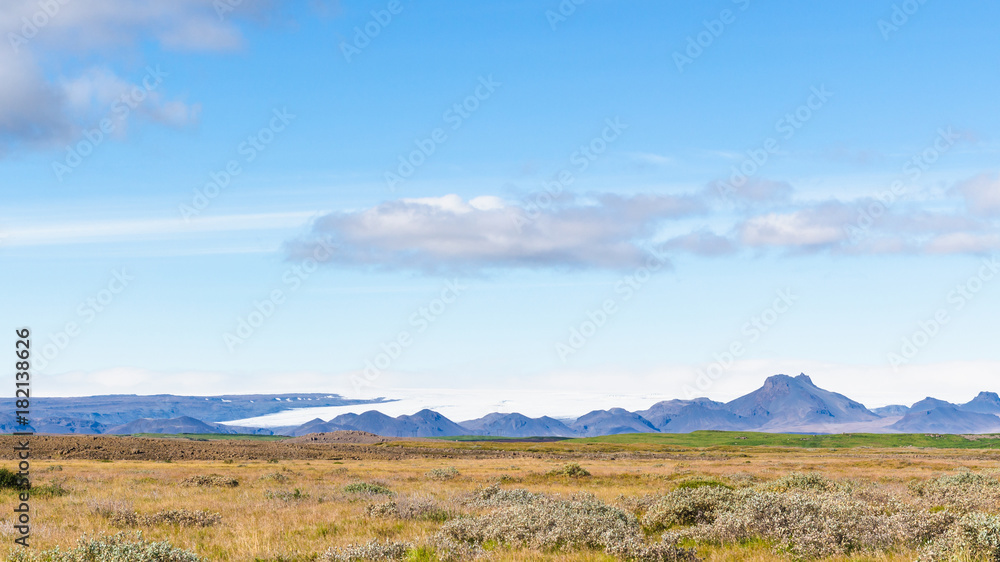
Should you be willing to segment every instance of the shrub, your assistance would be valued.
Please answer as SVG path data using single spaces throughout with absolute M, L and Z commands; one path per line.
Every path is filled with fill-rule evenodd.
M 429 537 L 428 544 L 410 553 L 410 560 L 415 561 L 465 562 L 482 558 L 489 558 L 489 553 L 480 545 L 457 541 L 440 533 L 438 533 Z
M 590 476 L 590 472 L 583 468 L 577 463 L 569 463 L 560 468 L 550 471 L 549 474 L 555 476 L 567 476 L 577 478 Z
M 1000 481 L 988 475 L 966 471 L 942 476 L 933 480 L 911 483 L 908 488 L 920 499 L 932 504 L 956 508 L 964 512 L 979 510 L 992 510 L 996 504 L 1000 503 Z
M 731 509 L 737 495 L 730 489 L 713 485 L 704 485 L 696 487 L 681 487 L 670 492 L 652 505 L 645 514 L 643 522 L 646 526 L 654 530 L 662 530 L 675 525 L 691 525 L 713 522 L 720 510 Z
M 408 551 L 413 548 L 411 544 L 403 542 L 389 542 L 381 543 L 376 540 L 363 545 L 350 545 L 346 547 L 329 549 L 318 558 L 322 562 L 349 562 L 372 561 L 394 561 L 403 560 L 406 556 Z
M 713 478 L 691 478 L 678 482 L 676 488 L 679 489 L 689 489 L 704 487 L 719 487 L 729 489 L 733 489 L 733 486 Z
M 124 502 L 106 502 L 95 506 L 94 511 L 109 521 L 111 525 L 122 527 L 146 527 L 164 524 L 171 524 L 186 527 L 206 527 L 213 526 L 221 522 L 221 514 L 207 511 L 177 510 L 165 510 L 150 514 L 140 514 L 131 509 L 131 505 Z
M 494 544 L 552 550 L 600 549 L 635 559 L 650 560 L 662 555 L 661 560 L 693 560 L 693 554 L 674 545 L 655 546 L 645 545 L 642 540 L 642 530 L 635 516 L 617 508 L 607 505 L 588 495 L 583 495 L 567 500 L 522 491 L 507 492 L 491 487 L 479 491 L 471 503 L 496 506 L 489 512 L 478 516 L 455 519 L 445 523 L 440 532 L 441 539 L 474 545 Z
M 356 483 L 349 484 L 343 488 L 344 492 L 349 493 L 371 495 L 387 495 L 391 496 L 395 494 L 392 490 L 383 485 L 375 483 L 358 482 Z
M 141 516 L 141 520 L 145 525 L 172 524 L 187 527 L 206 527 L 213 526 L 221 522 L 221 514 L 216 513 L 203 510 L 194 511 L 192 510 L 183 509 L 179 510 L 164 510 L 151 515 Z
M 24 489 L 23 481 L 19 475 L 5 468 L 0 468 L 0 489 Z
M 771 483 L 768 488 L 775 491 L 785 492 L 797 490 L 823 492 L 828 491 L 834 491 L 838 489 L 838 484 L 834 481 L 827 478 L 818 473 L 799 473 L 795 472 L 783 477 Z
M 67 495 L 71 492 L 63 486 L 61 482 L 52 482 L 50 483 L 32 486 L 31 493 L 33 497 L 45 498 L 60 497 Z
M 642 515 L 647 512 L 655 504 L 663 499 L 664 495 L 654 494 L 646 494 L 639 496 L 628 496 L 621 494 L 615 498 L 615 504 L 627 511 L 637 515 Z
M 191 552 L 175 548 L 168 542 L 151 542 L 144 540 L 141 531 L 134 534 L 121 533 L 111 536 L 102 536 L 94 538 L 82 537 L 75 548 L 64 551 L 58 548 L 51 550 L 34 553 L 18 550 L 11 554 L 11 562 L 177 562 L 204 562 L 204 560 Z
M 922 550 L 920 560 L 934 561 L 955 560 L 1000 560 L 1000 516 L 981 513 L 967 514 L 959 520 L 941 537 Z
M 283 482 L 288 480 L 290 478 L 288 476 L 280 472 L 272 472 L 263 475 L 259 478 L 260 480 L 267 481 Z
M 432 498 L 423 496 L 398 497 L 399 498 L 381 503 L 369 505 L 366 509 L 368 515 L 374 517 L 393 517 L 401 519 L 414 520 L 444 521 L 450 518 L 451 513 Z
M 487 508 L 511 505 L 526 505 L 534 503 L 543 499 L 543 495 L 534 493 L 524 489 L 506 490 L 501 488 L 495 484 L 484 488 L 480 488 L 475 492 L 465 501 L 466 505 L 476 508 Z
M 811 558 L 883 551 L 900 545 L 916 547 L 948 526 L 950 515 L 946 513 L 932 514 L 926 511 L 904 510 L 892 514 L 882 506 L 861 501 L 843 493 L 790 492 L 782 493 L 770 491 L 746 490 L 737 492 L 731 508 L 717 512 L 714 522 L 696 528 L 686 535 L 690 537 L 732 543 L 760 539 L 774 543 L 776 550 L 787 552 L 798 558 Z
M 237 479 L 216 474 L 198 475 L 187 478 L 182 481 L 182 485 L 189 486 L 193 486 L 206 487 L 210 486 L 227 487 L 237 487 L 239 483 Z
M 606 553 L 633 562 L 667 562 L 696 561 L 700 560 L 697 556 L 695 550 L 678 547 L 676 541 L 665 540 L 655 544 L 643 544 L 638 538 L 621 543 L 617 543 L 607 547 Z
M 282 490 L 269 490 L 265 492 L 265 496 L 269 499 L 275 499 L 288 502 L 289 501 L 297 501 L 304 500 L 309 498 L 309 494 L 296 488 L 292 491 Z
M 449 467 L 447 468 L 439 468 L 430 470 L 426 475 L 429 478 L 433 480 L 448 480 L 453 479 L 460 475 L 459 471 L 454 467 Z

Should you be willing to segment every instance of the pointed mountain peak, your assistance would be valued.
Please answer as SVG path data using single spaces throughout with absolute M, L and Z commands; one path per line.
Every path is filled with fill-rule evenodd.
M 803 373 L 799 373 L 801 374 L 794 378 L 801 382 L 809 384 L 815 386 L 813 382 L 809 376 Z

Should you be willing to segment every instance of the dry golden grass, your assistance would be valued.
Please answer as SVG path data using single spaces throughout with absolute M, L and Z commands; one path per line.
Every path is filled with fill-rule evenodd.
M 441 522 L 367 517 L 366 506 L 386 498 L 344 493 L 344 486 L 361 481 L 379 483 L 400 494 L 428 496 L 446 505 L 455 505 L 458 497 L 503 479 L 505 487 L 525 488 L 535 492 L 570 494 L 586 490 L 604 502 L 615 503 L 619 496 L 640 496 L 670 491 L 678 480 L 701 474 L 728 477 L 742 473 L 769 480 L 797 471 L 816 471 L 834 479 L 851 478 L 903 489 L 910 480 L 927 478 L 962 466 L 974 470 L 997 470 L 1000 464 L 995 455 L 966 450 L 747 450 L 722 455 L 712 451 L 690 451 L 670 458 L 622 453 L 574 458 L 565 452 L 558 457 L 474 458 L 472 454 L 446 458 L 415 456 L 407 460 L 293 460 L 273 462 L 180 461 L 171 463 L 147 461 L 36 460 L 33 465 L 35 485 L 59 481 L 70 493 L 61 497 L 32 498 L 32 550 L 73 546 L 80 536 L 122 531 L 94 509 L 100 502 L 123 502 L 142 515 L 169 510 L 205 510 L 222 515 L 220 524 L 207 527 L 155 525 L 142 529 L 145 536 L 191 550 L 209 560 L 232 561 L 277 560 L 308 560 L 331 547 L 367 542 L 372 539 L 419 541 L 436 533 Z M 699 547 L 699 555 L 711 561 L 734 560 L 752 561 L 783 560 L 763 544 L 740 547 Z M 529 551 L 498 551 L 496 560 L 612 560 L 598 552 L 544 553 Z M 206 474 L 238 479 L 237 487 L 181 485 L 184 480 Z M 6 508 L 2 513 L 0 557 L 12 551 L 12 511 Z M 578 462 L 592 474 L 580 479 L 547 474 L 569 462 Z M 460 475 L 447 479 L 430 477 L 431 470 L 455 467 Z M 877 558 L 867 557 L 853 560 L 913 560 L 912 551 Z M 1 493 L 4 505 L 12 506 L 15 494 L 9 491 Z

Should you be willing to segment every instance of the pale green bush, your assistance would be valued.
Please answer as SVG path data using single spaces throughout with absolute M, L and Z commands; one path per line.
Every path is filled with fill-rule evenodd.
M 167 542 L 151 542 L 144 540 L 141 531 L 134 534 L 121 533 L 111 536 L 102 536 L 94 538 L 82 537 L 75 548 L 64 551 L 58 548 L 36 553 L 28 553 L 22 550 L 13 553 L 10 562 L 205 562 L 203 559 L 188 551 L 175 548 Z

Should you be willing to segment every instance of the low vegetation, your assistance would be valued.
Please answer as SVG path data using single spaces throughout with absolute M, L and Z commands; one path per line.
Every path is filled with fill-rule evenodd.
M 184 479 L 181 483 L 186 486 L 195 486 L 204 487 L 208 486 L 227 487 L 236 487 L 240 484 L 236 478 L 228 477 L 216 474 L 208 475 L 196 475 Z
M 458 470 L 454 467 L 450 467 L 446 468 L 436 468 L 427 472 L 427 477 L 433 480 L 450 480 L 459 476 L 460 474 Z
M 36 553 L 23 550 L 14 551 L 7 560 L 11 562 L 208 562 L 191 552 L 175 548 L 167 541 L 155 542 L 145 540 L 141 532 L 134 534 L 119 534 L 94 538 L 82 537 L 75 547 L 67 550 L 57 548 Z
M 6 468 L 0 468 L 0 490 L 18 489 L 22 488 L 21 478 L 14 472 Z
M 372 496 L 379 495 L 386 495 L 390 496 L 395 494 L 394 492 L 384 485 L 379 483 L 359 482 L 355 482 L 347 485 L 343 489 L 344 492 L 350 494 L 359 494 Z
M 339 449 L 334 459 L 214 460 L 141 461 L 35 460 L 32 466 L 40 480 L 33 488 L 32 549 L 15 548 L 12 512 L 0 513 L 0 559 L 18 562 L 302 562 L 384 560 L 439 562 L 474 560 L 509 561 L 742 561 L 751 562 L 811 560 L 900 562 L 904 561 L 1000 561 L 1000 455 L 988 450 L 926 449 L 677 448 L 660 452 L 571 450 L 566 443 L 522 443 L 517 451 L 493 450 L 468 443 L 442 451 L 433 441 L 424 449 L 386 444 Z M 19 489 L 0 489 L 0 500 L 11 504 Z M 564 448 L 557 454 L 548 450 L 553 444 Z

